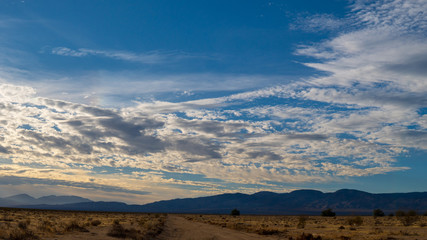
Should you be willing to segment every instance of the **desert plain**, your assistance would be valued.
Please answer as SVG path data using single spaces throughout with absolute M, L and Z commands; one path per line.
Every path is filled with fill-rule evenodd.
M 140 240 L 149 239 L 206 240 L 245 239 L 276 240 L 316 239 L 320 240 L 333 239 L 347 240 L 368 239 L 386 240 L 399 239 L 427 239 L 427 216 L 385 216 L 381 217 L 365 216 L 337 216 L 333 217 L 313 216 L 276 216 L 242 215 L 238 216 L 224 215 L 184 214 L 126 213 L 104 212 L 83 212 L 0 208 L 0 239 L 10 240 L 27 239 L 46 239 L 50 240 L 59 239 L 136 239 Z

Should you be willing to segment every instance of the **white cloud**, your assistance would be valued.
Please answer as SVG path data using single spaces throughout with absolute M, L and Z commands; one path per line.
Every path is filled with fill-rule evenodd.
M 395 31 L 402 31 L 409 32 L 407 31 L 424 32 L 427 28 L 426 15 L 427 3 L 422 0 L 412 0 L 408 1 L 396 0 L 368 1 L 362 0 L 356 0 L 352 6 L 353 11 L 355 12 L 354 19 L 360 24 L 362 24 L 366 27 L 370 28 L 374 27 L 389 28 Z
M 340 19 L 330 14 L 316 14 L 311 16 L 299 17 L 297 18 L 294 23 L 290 24 L 290 30 L 300 30 L 308 32 L 331 31 L 335 31 L 341 28 L 349 23 L 346 19 Z
M 125 61 L 134 62 L 145 64 L 157 64 L 174 61 L 186 58 L 202 58 L 204 57 L 191 55 L 187 53 L 179 52 L 172 52 L 174 51 L 167 52 L 153 51 L 145 53 L 136 53 L 124 51 L 108 50 L 97 50 L 93 49 L 81 48 L 75 50 L 65 47 L 56 47 L 51 50 L 52 54 L 63 56 L 75 57 L 79 57 L 96 56 L 108 58 Z

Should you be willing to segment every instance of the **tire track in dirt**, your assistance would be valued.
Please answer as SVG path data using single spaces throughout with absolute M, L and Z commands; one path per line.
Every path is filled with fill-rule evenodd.
M 155 239 L 164 240 L 278 240 L 278 237 L 268 236 L 263 236 L 256 234 L 251 233 L 247 233 L 225 228 L 218 226 L 206 224 L 205 223 L 193 222 L 177 216 L 169 215 L 164 227 L 163 232 Z

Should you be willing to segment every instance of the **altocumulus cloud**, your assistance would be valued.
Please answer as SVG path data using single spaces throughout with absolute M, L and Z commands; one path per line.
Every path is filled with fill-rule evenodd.
M 285 183 L 328 182 L 351 176 L 365 176 L 404 170 L 409 168 L 395 165 L 398 156 L 410 149 L 426 150 L 427 119 L 420 109 L 425 108 L 427 100 L 426 81 L 421 73 L 427 54 L 426 36 L 427 4 L 423 1 L 411 1 L 404 5 L 401 1 L 372 2 L 356 1 L 352 6 L 352 13 L 345 21 L 354 23 L 353 27 L 331 39 L 312 45 L 300 46 L 295 53 L 315 58 L 316 62 L 305 64 L 327 74 L 289 84 L 216 98 L 208 98 L 176 103 L 156 101 L 139 103 L 131 107 L 109 109 L 53 99 L 37 97 L 33 88 L 10 85 L 0 85 L 0 131 L 1 137 L 0 156 L 8 165 L 0 173 L 4 181 L 15 178 L 22 179 L 27 173 L 28 180 L 38 184 L 59 184 L 82 188 L 109 189 L 139 194 L 151 192 L 153 187 L 168 189 L 184 187 L 198 194 L 221 191 L 232 185 L 249 192 L 255 189 L 277 189 Z M 56 49 L 54 53 L 79 57 L 91 54 L 106 54 L 82 50 Z M 42 169 L 56 169 L 47 180 L 41 180 L 46 174 Z

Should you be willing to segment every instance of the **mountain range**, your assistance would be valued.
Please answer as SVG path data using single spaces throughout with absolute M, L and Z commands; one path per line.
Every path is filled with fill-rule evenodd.
M 78 203 L 88 202 L 92 202 L 92 201 L 86 198 L 84 198 L 76 196 L 57 196 L 53 195 L 36 198 L 26 194 L 18 194 L 20 195 L 16 195 L 4 198 L 0 198 L 0 206 L 3 207 L 10 207 L 28 205 L 43 205 L 41 204 L 50 205 L 58 205 Z
M 399 193 L 374 194 L 357 190 L 343 189 L 332 193 L 325 193 L 313 190 L 299 190 L 288 193 L 260 192 L 251 195 L 239 193 L 222 194 L 208 197 L 188 198 L 159 201 L 143 205 L 131 205 L 120 202 L 95 202 L 84 198 L 73 196 L 52 196 L 42 197 L 37 199 L 25 194 L 18 195 L 6 198 L 0 198 L 0 206 L 43 209 L 66 210 L 93 211 L 136 212 L 179 213 L 224 214 L 229 214 L 232 209 L 237 208 L 243 214 L 269 214 L 273 215 L 288 214 L 304 214 L 319 215 L 322 210 L 329 208 L 342 215 L 355 214 L 372 214 L 373 209 L 379 208 L 388 213 L 398 210 L 415 210 L 421 213 L 427 212 L 427 192 Z

